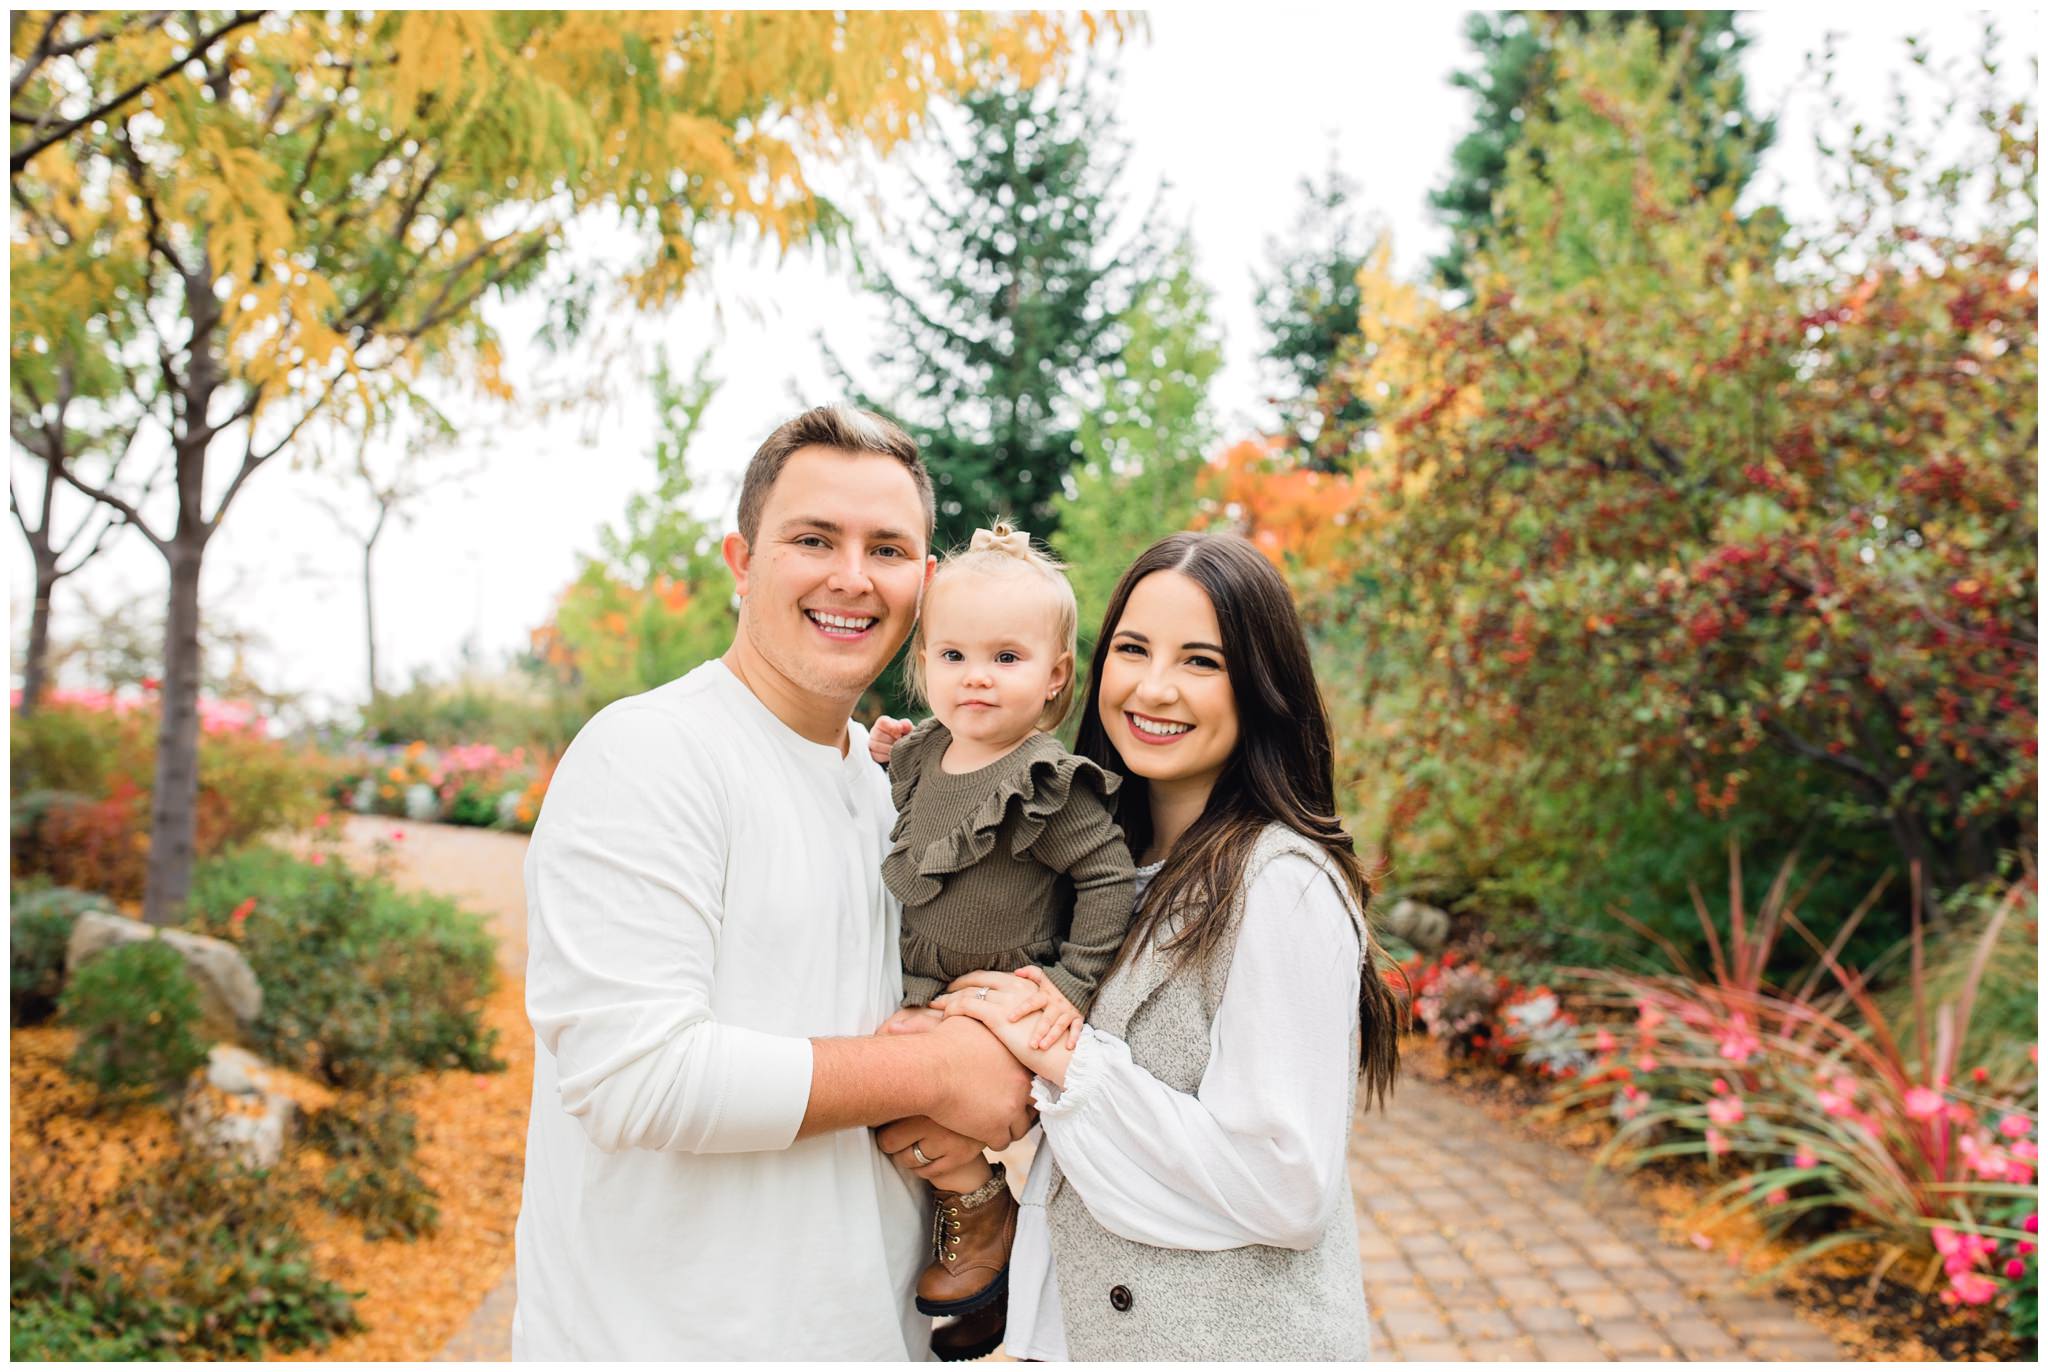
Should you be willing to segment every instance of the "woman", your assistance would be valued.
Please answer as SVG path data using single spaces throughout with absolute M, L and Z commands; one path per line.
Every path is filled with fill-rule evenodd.
M 981 971 L 954 982 L 943 1008 L 980 1019 L 1032 1070 L 1045 1135 L 1025 1190 L 1009 1277 L 1009 1352 L 1027 1360 L 1361 1359 L 1371 1353 L 1345 1153 L 1360 1065 L 1369 1095 L 1383 1098 L 1397 1065 L 1393 997 L 1368 966 L 1367 879 L 1335 812 L 1330 730 L 1286 584 L 1250 543 L 1230 535 L 1179 534 L 1153 545 L 1123 576 L 1104 618 L 1077 752 L 1122 775 L 1118 814 L 1140 866 L 1140 913 L 1079 1037 L 1039 1048 L 1036 1011 L 1057 995 L 1041 978 Z M 884 1141 L 901 1166 L 920 1172 L 916 1151 L 943 1167 L 953 1143 L 926 1136 Z

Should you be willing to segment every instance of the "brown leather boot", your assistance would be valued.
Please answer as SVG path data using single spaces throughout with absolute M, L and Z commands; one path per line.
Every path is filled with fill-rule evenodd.
M 1006 1293 L 1009 1259 L 1016 1226 L 1017 1206 L 1009 1191 L 1003 1167 L 998 1163 L 991 1180 L 972 1193 L 935 1192 L 933 1243 L 935 1259 L 921 1274 L 916 1289 L 916 1309 L 927 1315 L 964 1315 L 981 1309 Z
M 976 1311 L 935 1327 L 930 1338 L 931 1349 L 938 1361 L 951 1362 L 982 1359 L 992 1354 L 1000 1347 L 1006 1329 L 1007 1295 L 1006 1290 L 996 1300 Z

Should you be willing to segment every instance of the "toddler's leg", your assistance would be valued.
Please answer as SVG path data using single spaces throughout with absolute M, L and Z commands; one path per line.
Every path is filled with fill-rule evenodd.
M 934 1260 L 919 1277 L 916 1307 L 927 1315 L 976 1317 L 971 1342 L 934 1338 L 933 1347 L 943 1361 L 977 1357 L 991 1351 L 1003 1330 L 1010 1256 L 1018 1212 L 1002 1168 L 977 1159 L 952 1169 L 934 1182 Z
M 948 1193 L 969 1193 L 984 1185 L 994 1174 L 992 1167 L 984 1157 L 976 1156 L 972 1161 L 931 1178 L 931 1183 L 935 1190 Z

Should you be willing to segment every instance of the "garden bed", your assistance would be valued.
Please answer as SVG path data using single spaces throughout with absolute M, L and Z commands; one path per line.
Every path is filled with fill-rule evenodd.
M 506 1071 L 488 1074 L 459 1071 L 425 1072 L 404 1081 L 402 1102 L 418 1116 L 417 1170 L 435 1193 L 441 1214 L 437 1231 L 413 1240 L 364 1238 L 361 1221 L 324 1209 L 316 1194 L 327 1156 L 304 1146 L 293 1148 L 269 1179 L 288 1196 L 293 1225 L 306 1238 L 317 1272 L 353 1294 L 362 1329 L 325 1345 L 270 1357 L 299 1361 L 413 1361 L 433 1359 L 501 1278 L 509 1260 L 520 1196 L 533 1043 L 525 1021 L 522 982 L 507 977 L 485 1004 L 484 1023 L 497 1029 Z M 18 1029 L 12 1035 L 10 1086 L 11 1207 L 17 1228 L 28 1210 L 72 1216 L 106 1216 L 110 1200 L 126 1182 L 167 1159 L 177 1148 L 176 1128 L 163 1106 L 95 1107 L 91 1090 L 63 1067 L 76 1038 L 71 1030 L 47 1025 Z M 147 1250 L 148 1234 L 100 1232 L 93 1234 L 115 1252 Z M 325 1104 L 325 1089 L 306 1081 L 306 1106 Z
M 2033 1354 L 1990 1307 L 1950 1306 L 1904 1282 L 1886 1278 L 1871 1289 L 1870 1275 L 1878 1259 L 1868 1250 L 1845 1246 L 1770 1280 L 1764 1287 L 1788 1300 L 1836 1339 L 1850 1359 L 1865 1361 L 2028 1361 Z M 1509 1070 L 1451 1059 L 1438 1041 L 1418 1033 L 1403 1038 L 1403 1070 L 1446 1087 L 1503 1126 L 1569 1149 L 1588 1161 L 1613 1137 L 1613 1123 L 1585 1115 L 1560 1121 L 1545 1112 L 1549 1084 Z M 1630 1192 L 1659 1217 L 1659 1229 L 1668 1241 L 1729 1255 L 1731 1269 L 1754 1277 L 1793 1253 L 1795 1246 L 1769 1240 L 1751 1217 L 1737 1214 L 1706 1225 L 1699 1216 L 1703 1199 L 1721 1180 L 1704 1161 L 1691 1157 L 1660 1159 L 1634 1172 L 1615 1173 Z

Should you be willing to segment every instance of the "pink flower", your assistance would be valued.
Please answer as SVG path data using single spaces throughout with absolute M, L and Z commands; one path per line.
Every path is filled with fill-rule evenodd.
M 1761 1047 L 1761 1043 L 1750 1030 L 1745 1016 L 1737 1013 L 1730 1023 L 1718 1036 L 1720 1057 L 1740 1065 L 1746 1064 Z
M 248 897 L 230 912 L 229 920 L 238 927 L 242 921 L 245 921 L 254 910 L 257 903 L 255 897 Z
M 1708 1103 L 1706 1109 L 1709 1118 L 1718 1125 L 1731 1126 L 1741 1122 L 1745 1117 L 1745 1111 L 1742 1099 L 1738 1096 L 1717 1097 Z
M 327 860 L 326 854 L 320 853 L 313 853 L 308 860 L 310 865 L 317 867 L 324 866 Z
M 1717 1077 L 1712 1081 L 1712 1090 L 1717 1095 L 1726 1095 L 1730 1089 L 1728 1084 L 1725 1078 Z
M 1971 1272 L 1951 1275 L 1951 1290 L 1943 1293 L 1942 1300 L 1948 1304 L 1978 1305 L 1987 1304 L 1996 1297 L 1998 1289 L 1996 1282 L 1991 1278 L 1979 1273 Z
M 1636 1066 L 1637 1070 L 1647 1073 L 1656 1071 L 1659 1065 L 1657 1059 L 1646 1051 L 1637 1059 Z
M 331 822 L 331 816 L 328 812 L 323 812 L 314 816 L 313 823 L 314 827 L 319 828 L 325 828 L 329 826 Z
M 1598 1053 L 1605 1054 L 1615 1051 L 1618 1045 L 1617 1041 L 1612 1033 L 1605 1029 L 1600 1029 L 1595 1036 L 1594 1045 Z
M 1937 1092 L 1925 1087 L 1913 1087 L 1905 1094 L 1904 1111 L 1908 1118 L 1916 1120 L 1926 1120 L 1939 1116 L 1945 1106 L 1945 1099 Z
M 2038 1213 L 2029 1213 L 2021 1222 L 2020 1226 L 2022 1230 L 2028 1233 L 2037 1233 L 2038 1219 Z
M 393 842 L 401 842 L 405 840 L 406 834 L 404 830 L 395 828 L 389 832 L 389 839 Z
M 1810 1150 L 1802 1146 L 1794 1155 L 1794 1166 L 1801 1169 L 1811 1169 L 1817 1167 L 1819 1160 Z
M 2035 1252 L 2035 1245 L 2024 1240 L 2019 1240 L 2014 1242 L 2014 1251 L 2018 1256 L 2023 1257 L 2030 1255 Z
M 1789 1199 L 1789 1192 L 1782 1187 L 1769 1193 L 1766 1198 L 1767 1204 L 1774 1206 L 1784 1205 Z
M 1647 999 L 1638 999 L 1637 1006 L 1639 1021 L 1639 1028 L 1645 1032 L 1652 1030 L 1664 1022 L 1666 1016 Z
M 1718 1158 L 1728 1152 L 1730 1146 L 1726 1138 L 1717 1128 L 1709 1127 L 1704 1134 L 1710 1155 Z
M 1706 1234 L 1696 1231 L 1689 1235 L 1690 1241 L 1698 1248 L 1704 1251 L 1711 1250 L 1714 1246 L 1714 1240 Z
M 2024 1261 L 2019 1258 L 2012 1258 L 2007 1261 L 2004 1267 L 2004 1274 L 2008 1280 L 2017 1281 L 2024 1276 L 2026 1268 Z
M 1816 1101 L 1830 1117 L 1840 1118 L 1855 1113 L 1854 1099 L 1856 1085 L 1852 1077 L 1843 1076 L 1837 1078 L 1830 1089 L 1825 1087 L 1816 1093 Z
M 1999 1121 L 1998 1130 L 2006 1139 L 2018 1139 L 2026 1137 L 2033 1132 L 2032 1122 L 2019 1114 L 2007 1114 Z

